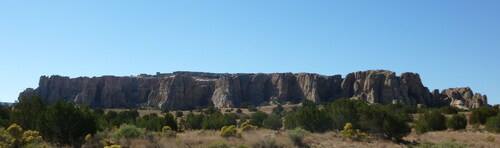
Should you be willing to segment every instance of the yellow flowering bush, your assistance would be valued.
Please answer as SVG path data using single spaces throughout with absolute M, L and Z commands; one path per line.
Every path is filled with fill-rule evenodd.
M 85 141 L 88 142 L 92 139 L 92 135 L 91 134 L 87 134 L 85 137 Z
M 27 130 L 29 131 L 25 131 L 22 136 L 22 142 L 25 143 L 31 143 L 38 142 L 42 141 L 42 136 L 39 135 L 41 134 L 37 131 Z
M 221 135 L 223 137 L 232 137 L 230 136 L 236 137 L 236 136 L 238 132 L 236 128 L 236 126 L 232 125 L 228 126 L 225 126 L 221 128 L 220 136 Z
M 161 135 L 166 137 L 173 138 L 171 137 L 176 137 L 177 135 L 175 130 L 174 132 L 170 126 L 164 126 L 162 129 Z
M 240 129 L 243 131 L 255 130 L 259 127 L 249 124 L 249 122 L 243 122 L 242 124 L 241 122 Z
M 354 129 L 352 124 L 350 123 L 346 123 L 346 124 L 343 129 L 344 130 L 340 131 L 343 136 L 348 139 L 353 140 L 359 140 L 366 136 L 367 136 L 367 134 L 362 132 L 358 129 Z
M 491 142 L 495 141 L 495 137 L 491 136 L 489 136 L 488 135 L 487 140 Z
M 123 148 L 119 145 L 111 145 L 109 146 L 104 146 L 104 148 Z
M 29 144 L 40 142 L 42 141 L 42 137 L 38 131 L 28 130 L 23 132 L 23 130 L 20 125 L 15 124 L 13 124 L 6 129 L 8 130 L 1 129 L 0 132 L 0 147 L 18 147 Z

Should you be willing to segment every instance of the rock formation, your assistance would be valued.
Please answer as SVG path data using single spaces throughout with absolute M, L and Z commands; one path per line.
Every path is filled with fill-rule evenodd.
M 468 87 L 463 87 L 465 88 L 451 88 L 443 90 L 439 96 L 439 99 L 445 103 L 443 104 L 447 104 L 461 108 L 475 108 L 483 106 L 488 103 L 487 102 L 487 96 L 485 95 L 481 95 L 480 93 L 476 93 L 474 94 L 472 90 Z
M 354 96 L 355 97 L 360 97 L 372 103 L 389 104 L 396 103 L 414 106 L 418 104 L 432 105 L 429 101 L 431 96 L 429 92 L 428 88 L 424 87 L 418 74 L 410 73 L 404 73 L 398 78 L 393 71 L 373 70 L 371 71 L 365 71 L 348 74 L 346 78 L 342 83 L 342 86 L 344 97 Z
M 372 70 L 352 73 L 343 78 L 339 75 L 327 76 L 309 73 L 231 74 L 225 74 L 194 72 L 179 72 L 151 75 L 142 74 L 138 76 L 120 77 L 113 76 L 72 78 L 59 76 L 41 76 L 38 89 L 27 89 L 20 93 L 20 97 L 38 95 L 50 104 L 58 100 L 73 101 L 78 104 L 88 104 L 93 107 L 112 108 L 129 108 L 142 107 L 188 109 L 213 105 L 217 107 L 237 107 L 244 102 L 251 103 L 256 105 L 272 103 L 297 103 L 304 99 L 310 100 L 314 102 L 321 102 L 332 101 L 339 98 L 348 98 L 355 97 L 364 99 L 371 103 L 386 104 L 396 103 L 414 106 L 420 105 L 429 106 L 436 106 L 451 105 L 464 108 L 474 108 L 487 105 L 487 97 L 480 94 L 474 94 L 470 88 L 457 88 L 443 90 L 440 94 L 438 90 L 431 91 L 421 83 L 420 75 L 413 73 L 404 73 L 397 77 L 395 72 L 381 70 Z

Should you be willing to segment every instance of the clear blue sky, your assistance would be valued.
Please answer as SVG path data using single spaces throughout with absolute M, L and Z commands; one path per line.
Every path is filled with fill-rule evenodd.
M 234 73 L 241 72 L 310 72 L 328 75 L 339 74 L 345 75 L 350 72 L 373 69 L 385 69 L 397 72 L 416 72 L 420 74 L 425 85 L 432 89 L 469 86 L 476 92 L 487 94 L 490 104 L 500 104 L 500 1 L 445 0 L 391 1 L 297 1 L 290 0 L 276 1 L 233 1 L 134 1 L 117 0 L 99 1 L 20 1 L 9 0 L 0 2 L 0 101 L 12 102 L 16 100 L 19 92 L 28 87 L 37 87 L 40 75 L 89 76 L 114 75 L 126 76 L 143 73 L 168 72 L 184 70 L 189 71 L 222 72 Z

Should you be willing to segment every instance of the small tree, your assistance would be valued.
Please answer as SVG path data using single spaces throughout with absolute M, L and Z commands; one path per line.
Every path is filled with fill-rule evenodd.
M 415 127 L 416 131 L 420 133 L 424 133 L 430 131 L 434 131 L 445 130 L 446 128 L 446 124 L 445 126 L 446 119 L 439 111 L 435 110 L 431 110 L 421 114 L 421 116 L 417 122 Z
M 283 126 L 283 122 L 280 115 L 278 115 L 274 114 L 276 115 L 271 115 L 266 118 L 263 122 L 263 127 L 266 128 L 276 130 L 282 129 L 280 128 Z
M 486 123 L 486 119 L 493 116 L 496 116 L 498 113 L 499 112 L 498 109 L 487 107 L 481 107 L 479 108 L 473 109 L 469 117 L 469 123 L 472 124 L 484 124 Z
M 306 106 L 302 107 L 298 107 L 293 109 L 285 116 L 285 120 L 284 124 L 286 129 L 294 129 L 298 127 L 300 127 L 312 132 L 324 132 L 331 129 L 331 123 L 333 122 L 332 120 L 325 110 L 321 110 L 319 109 L 315 106 Z
M 382 132 L 383 132 L 386 139 L 388 139 L 392 140 L 396 142 L 401 142 L 403 137 L 407 136 L 411 131 L 411 127 L 409 126 L 407 122 L 408 122 L 407 117 L 405 117 L 405 115 L 392 114 L 388 114 L 385 118 L 382 127 Z
M 499 115 L 492 117 L 488 118 L 485 125 L 486 127 L 485 129 L 488 131 L 498 133 L 500 133 L 500 115 Z
M 184 127 L 188 129 L 200 129 L 202 128 L 202 124 L 204 116 L 203 114 L 199 114 L 197 115 L 193 113 L 189 113 L 186 117 L 186 119 L 184 123 Z
M 86 106 L 76 106 L 69 102 L 58 101 L 54 104 L 49 106 L 45 112 L 44 111 L 41 117 L 41 121 L 38 125 L 42 134 L 50 141 L 65 144 L 71 144 L 74 146 L 78 146 L 84 141 L 84 137 L 88 134 L 95 134 L 98 128 L 97 118 L 93 112 Z
M 5 105 L 0 105 L 0 127 L 4 127 L 8 126 L 10 118 L 11 112 L 11 108 L 9 106 Z
M 261 111 L 256 111 L 258 112 L 253 113 L 251 116 L 250 122 L 248 122 L 252 125 L 256 125 L 254 126 L 262 127 L 263 125 L 263 121 L 268 117 L 268 113 L 267 115 L 266 113 Z
M 352 123 L 355 128 L 359 128 L 358 122 L 359 118 L 359 113 L 358 109 L 362 107 L 363 106 L 367 106 L 367 103 L 363 101 L 346 99 L 338 99 L 326 107 L 327 112 L 328 110 L 328 115 L 334 120 L 331 122 L 333 129 L 342 130 L 346 123 Z
M 454 114 L 451 118 L 446 121 L 446 124 L 447 128 L 455 130 L 465 129 L 467 125 L 467 120 L 465 116 L 466 115 L 460 114 Z
M 44 100 L 37 96 L 27 97 L 23 96 L 13 107 L 14 108 L 11 113 L 10 115 L 11 119 L 11 123 L 15 123 L 19 125 L 25 129 L 29 129 L 33 130 L 37 128 L 36 126 L 39 125 L 39 120 L 40 122 L 41 115 L 47 108 L 47 106 Z

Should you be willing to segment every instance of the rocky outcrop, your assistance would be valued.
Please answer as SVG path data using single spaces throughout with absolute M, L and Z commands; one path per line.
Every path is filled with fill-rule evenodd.
M 484 106 L 487 106 L 487 96 L 485 95 L 481 95 L 480 93 L 476 93 L 474 94 L 472 90 L 468 87 L 463 87 L 465 88 L 451 88 L 443 90 L 439 96 L 439 99 L 445 103 L 443 104 L 447 104 L 461 108 L 476 108 Z
M 366 71 L 351 73 L 347 75 L 345 80 L 342 83 L 342 88 L 344 97 L 359 97 L 372 103 L 387 104 L 395 103 L 415 106 L 418 104 L 424 104 L 428 105 L 431 96 L 427 88 L 423 86 L 423 85 L 418 74 L 410 73 L 403 73 L 401 76 L 397 77 L 394 72 L 381 70 L 372 70 L 370 71 Z
M 332 101 L 339 98 L 348 98 L 355 97 L 364 99 L 371 103 L 386 104 L 396 103 L 415 106 L 437 106 L 450 105 L 468 108 L 473 108 L 487 105 L 487 97 L 480 94 L 473 94 L 470 88 L 459 88 L 443 90 L 440 94 L 438 90 L 430 92 L 422 83 L 419 75 L 414 73 L 404 73 L 397 77 L 394 72 L 382 70 L 372 70 L 352 73 L 343 78 L 339 75 L 327 76 L 309 73 L 233 74 L 222 74 L 195 72 L 179 72 L 151 75 L 142 74 L 138 76 L 122 77 L 113 76 L 72 78 L 59 76 L 41 77 L 38 89 L 28 89 L 21 93 L 19 97 L 38 95 L 49 103 L 53 103 L 57 100 L 73 101 L 78 104 L 88 104 L 93 107 L 114 108 L 128 108 L 143 107 L 189 109 L 213 105 L 217 107 L 239 107 L 241 103 L 246 102 L 257 105 L 272 103 L 297 103 L 305 99 L 315 102 Z

